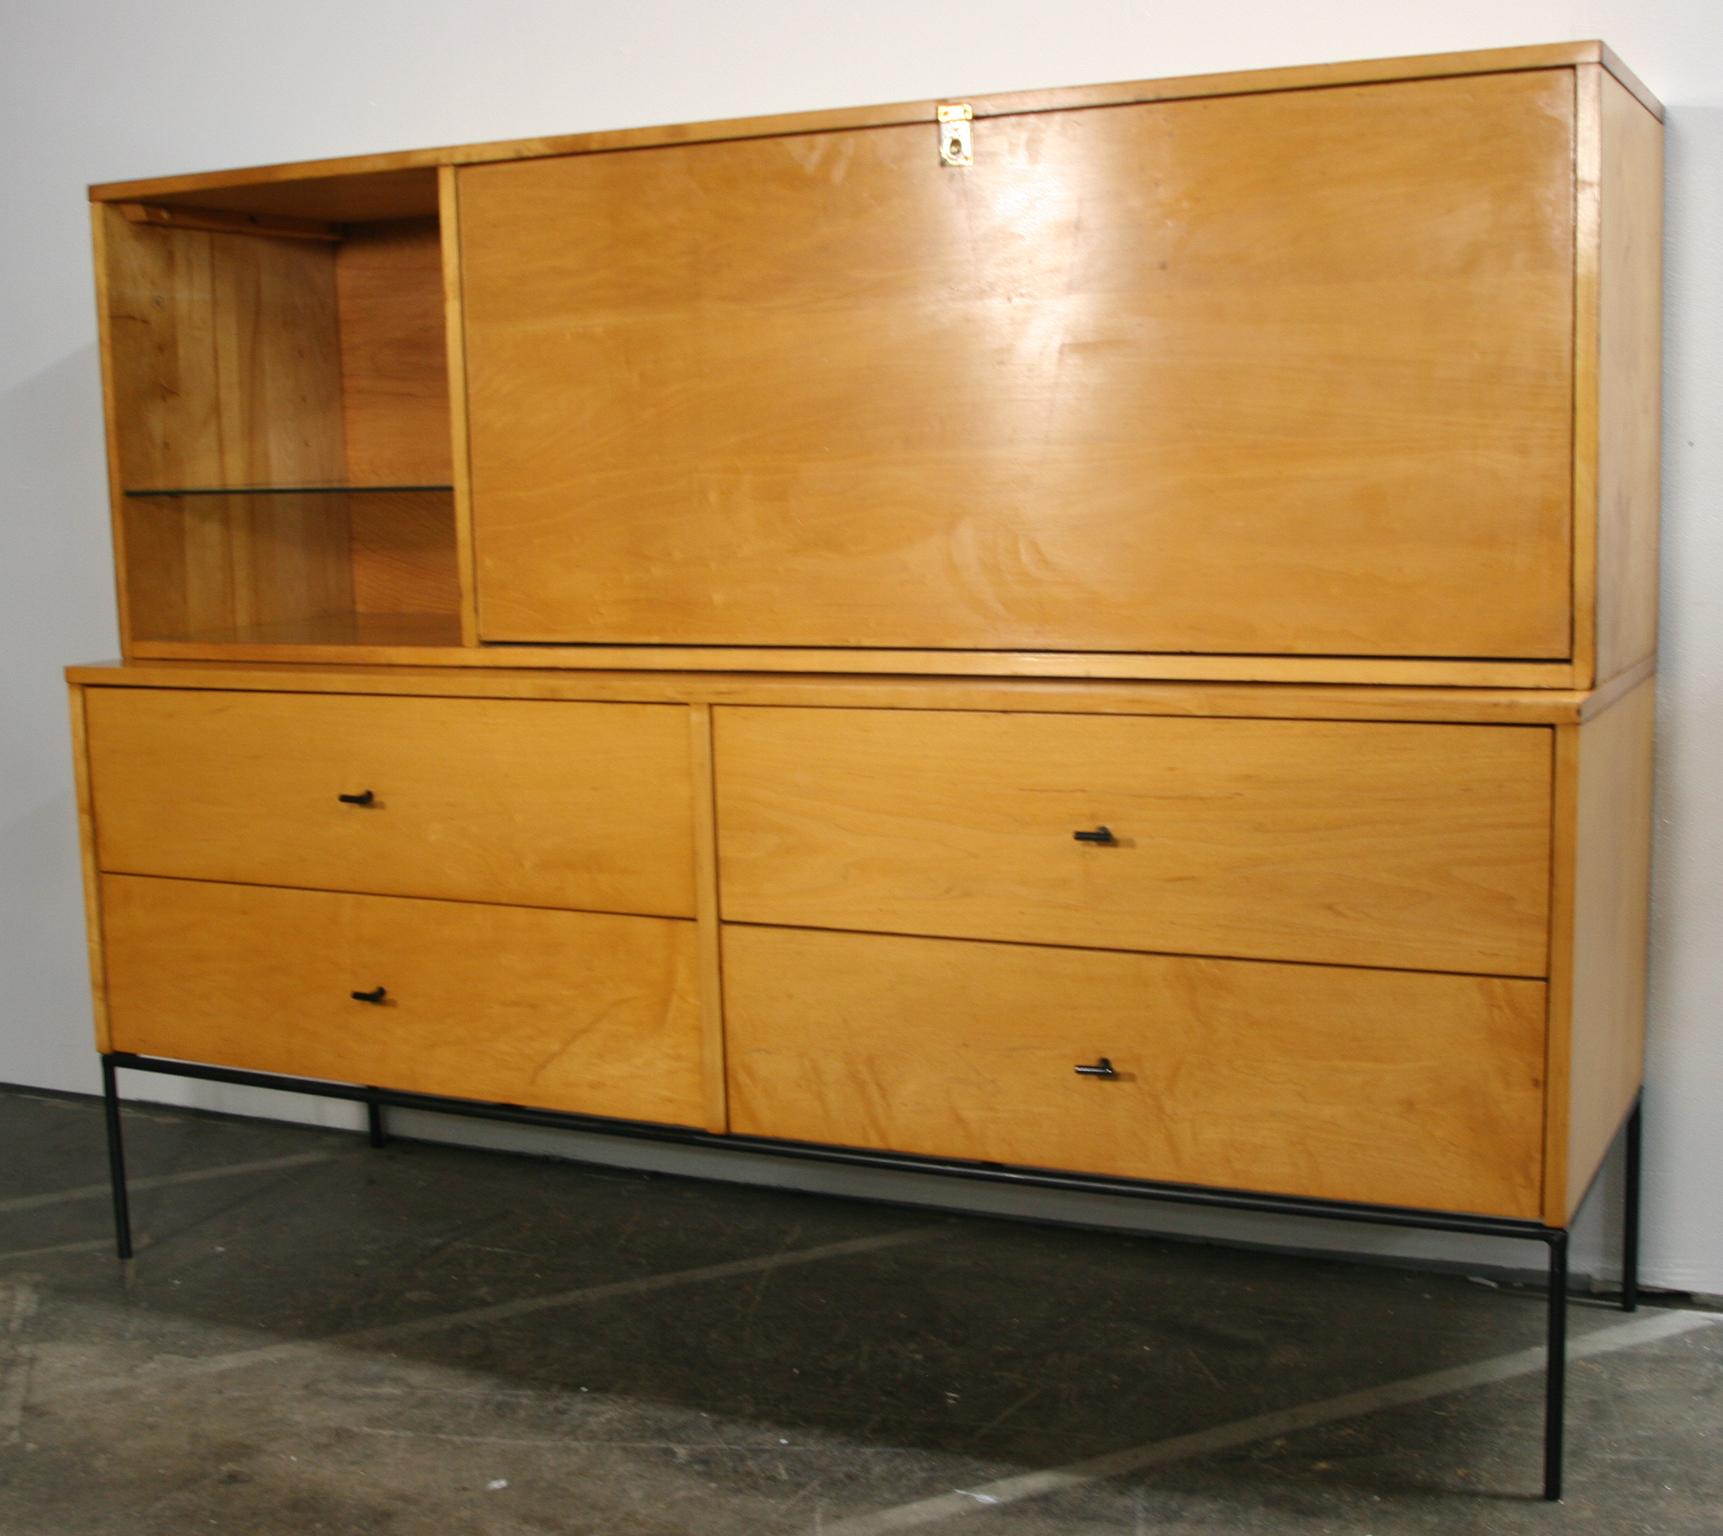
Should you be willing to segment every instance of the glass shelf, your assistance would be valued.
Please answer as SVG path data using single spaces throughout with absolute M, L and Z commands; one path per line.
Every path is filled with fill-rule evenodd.
M 369 613 L 348 612 L 240 625 L 219 626 L 136 636 L 136 643 L 155 656 L 219 654 L 225 650 L 278 648 L 295 649 L 317 648 L 460 647 L 461 625 L 457 614 Z
M 123 494 L 130 499 L 173 498 L 203 496 L 337 495 L 353 494 L 452 493 L 452 484 L 390 484 L 384 485 L 304 484 L 300 485 L 279 485 L 209 486 L 125 489 Z

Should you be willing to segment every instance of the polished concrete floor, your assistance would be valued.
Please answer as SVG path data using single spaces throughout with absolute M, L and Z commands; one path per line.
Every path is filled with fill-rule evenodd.
M 908 1530 L 994 1536 L 1119 1533 L 1723 1533 L 1723 1325 L 1705 1312 L 1574 1305 L 1568 1502 L 1539 1503 L 1541 1298 L 1456 1277 L 936 1214 L 397 1141 L 377 1152 L 356 1136 L 141 1108 L 127 1113 L 136 1225 L 146 1241 L 128 1279 L 111 1254 L 99 1105 L 0 1091 L 0 1531 L 8 1535 L 340 1535 L 873 1536 Z

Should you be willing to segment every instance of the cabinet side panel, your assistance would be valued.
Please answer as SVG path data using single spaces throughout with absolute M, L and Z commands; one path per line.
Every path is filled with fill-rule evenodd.
M 130 223 L 117 208 L 98 209 L 105 273 L 102 318 L 109 336 L 111 430 L 120 486 L 138 487 L 219 482 L 217 382 L 210 328 L 209 232 L 154 229 Z
M 89 772 L 84 688 L 74 685 L 69 690 L 70 723 L 88 952 L 91 977 L 94 1028 L 98 1051 L 110 1050 L 100 884 L 97 862 L 95 813 Z
M 1551 1071 L 1551 1099 L 1561 1098 L 1551 1121 L 1556 1138 L 1551 1157 L 1565 1161 L 1565 1180 L 1552 1180 L 1547 1218 L 1562 1221 L 1572 1214 L 1608 1150 L 1642 1082 L 1643 1063 L 1653 779 L 1654 678 L 1647 680 L 1607 711 L 1577 728 L 1577 751 L 1566 756 L 1577 781 L 1567 802 L 1572 808 L 1571 969 L 1565 1020 L 1559 1011 L 1552 1014 L 1552 1033 L 1567 1028 L 1566 1073 Z
M 449 429 L 454 493 L 454 528 L 462 646 L 476 646 L 478 636 L 472 522 L 465 328 L 462 291 L 463 277 L 457 178 L 453 166 L 443 166 L 438 173 L 444 318 L 450 409 Z
M 122 214 L 106 209 L 107 295 L 117 442 L 122 482 L 129 488 L 305 483 L 340 480 L 343 463 L 339 345 L 333 253 L 327 244 L 131 224 Z
M 1597 506 L 1596 677 L 1601 683 L 1655 651 L 1657 639 L 1661 346 L 1663 125 L 1622 86 L 1606 74 L 1601 81 L 1601 179 L 1597 362 Z
M 108 205 L 91 205 L 95 293 L 103 400 L 104 432 L 118 629 L 123 654 L 129 657 L 133 629 L 126 578 L 128 559 L 122 497 L 123 480 L 118 433 L 118 387 L 110 271 L 112 260 L 110 234 L 115 221 L 124 222 L 123 217 Z

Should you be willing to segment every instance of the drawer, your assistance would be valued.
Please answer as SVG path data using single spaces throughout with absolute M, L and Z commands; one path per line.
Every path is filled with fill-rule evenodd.
M 702 1075 L 693 924 L 669 920 L 109 875 L 101 881 L 109 1012 L 114 1049 L 439 1095 L 677 1124 L 702 1122 Z M 373 1005 L 351 995 L 381 986 L 385 996 Z
M 105 871 L 670 916 L 694 912 L 691 756 L 687 711 L 676 706 L 100 688 L 88 690 L 86 707 L 99 865 Z M 339 797 L 370 792 L 369 805 L 344 804 Z
M 1534 976 L 1546 972 L 1552 742 L 1546 728 L 904 711 L 725 708 L 715 711 L 723 915 L 749 922 L 1170 952 Z M 1115 842 L 1075 840 L 1104 826 Z
M 732 926 L 723 935 L 731 1125 L 738 1133 L 1293 1195 L 1522 1217 L 1537 1216 L 1541 1177 L 1545 984 L 1524 980 L 1186 958 Z M 1079 1076 L 1073 1068 L 1107 1058 L 1117 1077 Z

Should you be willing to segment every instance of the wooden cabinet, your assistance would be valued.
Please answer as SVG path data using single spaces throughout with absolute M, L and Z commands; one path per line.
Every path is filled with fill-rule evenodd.
M 1597 44 L 995 97 L 937 114 L 934 103 L 456 149 L 93 189 L 124 666 L 73 673 L 103 1046 L 252 1068 L 774 1136 L 1320 1197 L 1566 1220 L 1639 1086 L 1655 575 L 1660 121 L 1644 89 Z M 428 965 L 395 1012 L 347 995 Z M 1087 1082 L 1069 1070 L 1086 1051 L 1132 1062 L 1130 1081 Z
M 1600 44 L 1577 44 L 552 138 L 93 188 L 123 663 L 70 671 L 99 1044 L 106 1054 L 685 1128 L 803 1155 L 832 1148 L 1358 1205 L 1564 1231 L 1640 1090 L 1655 657 L 1661 125 L 1655 101 Z
M 639 1120 L 700 1124 L 704 1113 L 694 934 L 688 922 L 112 875 L 101 880 L 113 1049 L 303 1076 L 385 1084 L 418 1092 L 564 1109 Z

